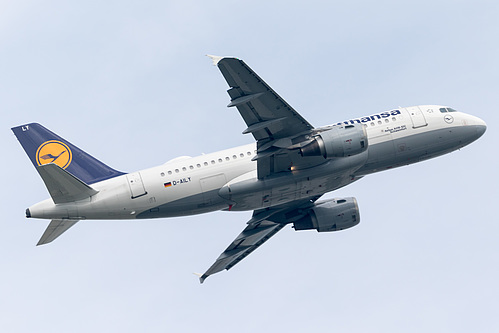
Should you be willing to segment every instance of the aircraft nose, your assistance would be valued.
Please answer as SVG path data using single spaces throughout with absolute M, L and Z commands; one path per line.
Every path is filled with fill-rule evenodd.
M 477 122 L 476 129 L 478 137 L 478 138 L 482 136 L 485 132 L 487 127 L 485 122 L 482 119 L 478 118 L 477 117 Z
M 469 133 L 472 134 L 474 138 L 473 140 L 475 140 L 481 137 L 485 132 L 487 128 L 485 121 L 475 116 L 470 115 L 466 115 L 466 117 L 464 123 L 466 125 L 471 129 L 473 128 L 475 131 L 475 133 Z

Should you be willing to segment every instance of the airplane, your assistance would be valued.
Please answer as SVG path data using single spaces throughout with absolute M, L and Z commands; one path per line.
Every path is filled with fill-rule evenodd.
M 436 157 L 461 148 L 480 138 L 486 130 L 486 123 L 477 117 L 457 111 L 451 107 L 438 105 L 423 105 L 397 108 L 335 123 L 321 127 L 314 127 L 308 122 L 271 88 L 242 60 L 230 57 L 209 56 L 218 68 L 229 85 L 230 107 L 236 107 L 247 126 L 242 134 L 251 134 L 257 142 L 195 157 L 179 157 L 159 166 L 126 174 L 108 166 L 38 123 L 31 123 L 11 128 L 44 182 L 51 197 L 26 209 L 26 217 L 52 220 L 36 245 L 49 244 L 80 220 L 99 219 L 103 220 L 165 218 L 191 215 L 215 211 L 254 211 L 244 229 L 199 279 L 202 284 L 208 276 L 233 267 L 288 224 L 297 231 L 310 230 L 329 232 L 351 228 L 360 222 L 359 205 L 354 197 L 318 200 L 323 195 L 352 183 L 370 174 Z

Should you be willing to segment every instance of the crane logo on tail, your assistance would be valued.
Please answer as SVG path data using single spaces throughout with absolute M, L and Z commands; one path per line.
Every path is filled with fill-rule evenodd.
M 42 165 L 52 163 L 56 164 L 63 169 L 66 169 L 70 164 L 72 160 L 72 153 L 68 146 L 62 142 L 55 140 L 50 140 L 52 141 L 47 141 L 40 145 L 36 153 L 36 161 L 39 166 Z

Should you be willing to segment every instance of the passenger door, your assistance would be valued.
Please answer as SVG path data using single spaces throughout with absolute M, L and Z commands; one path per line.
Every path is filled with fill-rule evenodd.
M 417 106 L 413 106 L 415 107 L 410 107 L 406 108 L 411 118 L 413 124 L 413 128 L 417 128 L 427 126 L 427 123 L 423 113 L 419 107 Z
M 134 199 L 142 196 L 147 194 L 141 177 L 140 172 L 137 172 L 133 173 L 127 174 L 127 178 L 131 193 L 131 198 Z

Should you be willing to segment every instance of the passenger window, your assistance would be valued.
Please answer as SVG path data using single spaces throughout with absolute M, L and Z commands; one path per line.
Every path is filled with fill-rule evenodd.
M 240 157 L 243 158 L 244 156 L 244 154 L 242 153 L 240 153 Z
M 208 162 L 204 162 L 204 166 L 208 166 Z

